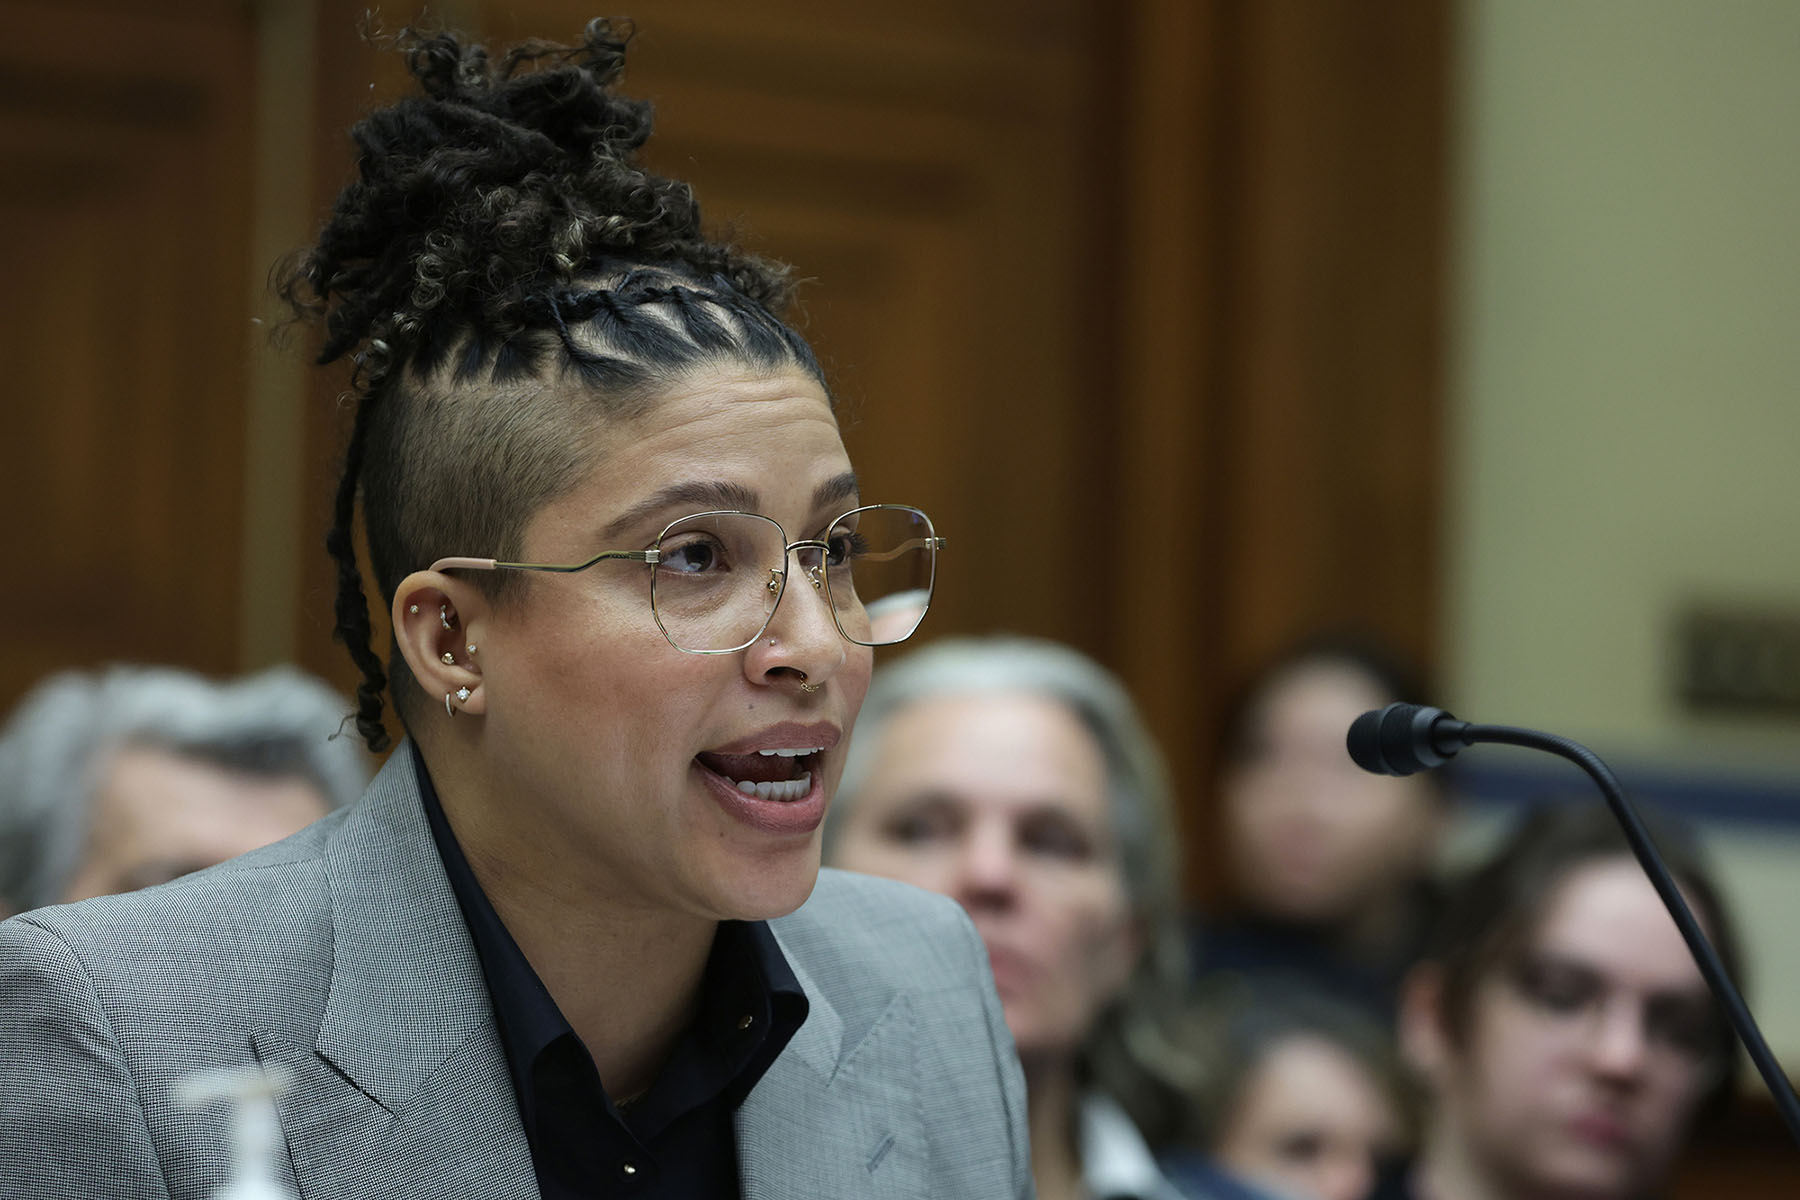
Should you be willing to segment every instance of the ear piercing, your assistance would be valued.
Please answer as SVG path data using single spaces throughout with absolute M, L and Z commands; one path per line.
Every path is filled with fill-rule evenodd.
M 455 660 L 453 653 L 449 651 L 444 651 L 441 656 L 441 661 L 446 665 L 455 665 Z
M 408 611 L 410 615 L 417 615 L 420 611 L 419 606 L 417 603 L 409 605 Z
M 453 718 L 457 714 L 457 710 L 452 707 L 452 694 L 458 703 L 466 703 L 472 694 L 471 689 L 465 686 L 457 689 L 454 694 L 446 692 L 444 699 L 447 714 Z
M 449 613 L 447 604 L 440 606 L 440 621 L 444 630 L 449 630 L 455 628 Z
M 471 643 L 466 646 L 467 653 L 471 656 L 475 655 L 477 651 L 477 645 Z

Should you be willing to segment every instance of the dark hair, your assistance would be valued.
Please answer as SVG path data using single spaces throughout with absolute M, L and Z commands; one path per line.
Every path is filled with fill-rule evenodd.
M 1432 932 L 1425 957 L 1442 975 L 1441 1012 L 1447 1034 L 1457 1045 L 1467 1042 L 1475 993 L 1493 971 L 1506 969 L 1521 951 L 1542 918 L 1545 904 L 1568 874 L 1595 861 L 1632 856 L 1618 822 L 1600 802 L 1585 801 L 1541 805 L 1530 811 L 1497 854 L 1453 885 Z M 1641 815 L 1670 871 L 1702 921 L 1729 975 L 1743 987 L 1742 966 L 1735 925 L 1689 830 L 1665 815 L 1646 810 Z M 1723 1011 L 1713 1006 L 1713 1037 L 1721 1074 L 1701 1108 L 1716 1114 L 1733 1094 L 1738 1068 L 1733 1035 Z
M 387 601 L 406 574 L 452 553 L 515 558 L 529 516 L 576 482 L 593 459 L 588 435 L 596 418 L 636 415 L 681 374 L 724 361 L 767 370 L 796 367 L 825 384 L 807 343 L 778 317 L 791 296 L 787 268 L 705 239 L 690 186 L 649 172 L 635 161 L 652 128 L 649 104 L 615 95 L 632 31 L 629 24 L 594 20 L 577 46 L 523 43 L 492 62 L 486 49 L 450 33 L 407 31 L 395 39 L 423 92 L 369 114 L 350 131 L 359 151 L 357 178 L 344 189 L 315 245 L 277 268 L 276 287 L 299 316 L 323 322 L 321 365 L 351 355 L 355 412 L 327 545 L 339 569 L 335 631 L 362 673 L 355 723 L 373 750 L 389 742 L 382 720 L 383 665 L 370 646 L 371 625 L 352 535 L 358 494 L 377 584 Z M 523 584 L 501 571 L 474 580 L 498 601 Z M 397 651 L 389 653 L 397 704 L 416 688 Z
M 1432 688 L 1421 670 L 1385 644 L 1364 633 L 1352 631 L 1317 632 L 1291 644 L 1264 662 L 1228 695 L 1219 726 L 1218 762 L 1224 765 L 1242 761 L 1256 753 L 1255 726 L 1271 691 L 1300 669 L 1324 666 L 1341 666 L 1362 675 L 1385 700 L 1428 703 Z
M 1329 1043 L 1353 1059 L 1393 1106 L 1405 1140 L 1409 1144 L 1416 1134 L 1417 1098 L 1389 1033 L 1373 1017 L 1362 1010 L 1322 992 L 1304 978 L 1268 977 L 1249 983 L 1239 978 L 1220 985 L 1201 1002 L 1215 1012 L 1213 1068 L 1192 1096 L 1192 1124 L 1184 1139 L 1194 1147 L 1211 1152 L 1218 1148 L 1243 1100 L 1246 1086 L 1269 1055 L 1290 1039 L 1308 1037 Z

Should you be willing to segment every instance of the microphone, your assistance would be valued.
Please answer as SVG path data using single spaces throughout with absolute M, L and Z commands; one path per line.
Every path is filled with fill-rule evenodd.
M 1441 709 L 1405 703 L 1393 703 L 1382 709 L 1365 712 L 1352 723 L 1346 736 L 1349 754 L 1359 767 L 1374 774 L 1404 776 L 1440 766 L 1470 743 L 1466 735 L 1470 727 Z
M 1617 777 L 1598 756 L 1581 744 L 1557 735 L 1515 727 L 1466 723 L 1438 708 L 1406 703 L 1395 703 L 1362 714 L 1353 721 L 1345 737 L 1349 755 L 1360 768 L 1378 775 L 1404 776 L 1441 766 L 1461 750 L 1479 743 L 1507 744 L 1556 754 L 1580 766 L 1598 785 L 1639 863 L 1672 916 L 1706 982 L 1766 1084 L 1790 1135 L 1800 1144 L 1800 1099 L 1780 1068 L 1748 1008 L 1698 924 Z

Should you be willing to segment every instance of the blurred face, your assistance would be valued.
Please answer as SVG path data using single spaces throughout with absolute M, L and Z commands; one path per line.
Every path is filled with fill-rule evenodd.
M 1561 1190 L 1597 1197 L 1641 1196 L 1663 1178 L 1716 1068 L 1711 1001 L 1676 927 L 1634 861 L 1617 857 L 1576 868 L 1552 894 L 1539 929 L 1516 964 L 1495 970 L 1472 998 L 1469 1045 L 1447 1056 L 1443 1078 L 1447 1098 L 1475 1158 L 1523 1190 Z
M 640 564 L 610 560 L 569 575 L 534 575 L 518 601 L 485 611 L 468 639 L 479 644 L 485 705 L 480 734 L 499 797 L 480 815 L 486 837 L 508 847 L 505 861 L 531 864 L 541 878 L 617 909 L 683 914 L 707 920 L 769 918 L 803 903 L 817 879 L 820 823 L 841 767 L 844 741 L 867 688 L 872 652 L 840 637 L 828 602 L 790 558 L 788 586 L 764 635 L 745 651 L 704 655 L 679 652 L 663 637 L 652 615 L 648 571 Z M 744 509 L 775 519 L 791 541 L 817 537 L 829 521 L 858 505 L 854 477 L 826 398 L 814 380 L 796 371 L 767 374 L 722 370 L 691 375 L 639 418 L 607 422 L 598 432 L 596 467 L 584 482 L 537 513 L 524 532 L 526 561 L 579 562 L 602 550 L 649 548 L 670 521 L 710 509 Z M 691 546 L 681 562 L 707 566 Z
M 1373 1189 L 1379 1164 L 1400 1150 L 1401 1118 L 1377 1083 L 1351 1054 L 1323 1037 L 1296 1033 L 1277 1042 L 1249 1074 L 1214 1157 L 1232 1173 L 1281 1195 L 1310 1200 L 1361 1200 Z
M 313 783 L 297 778 L 274 778 L 228 769 L 154 748 L 126 748 L 113 755 L 96 791 L 84 857 L 62 898 L 64 902 L 131 891 L 168 881 L 282 839 L 325 815 L 329 804 Z
M 1437 834 L 1437 812 L 1429 786 L 1417 779 L 1374 776 L 1355 767 L 1345 748 L 1346 731 L 1355 717 L 1388 701 L 1361 672 L 1344 665 L 1300 665 L 1271 684 L 1253 716 L 1244 758 L 1229 768 L 1223 781 L 1227 832 L 1239 894 L 1254 911 L 1284 920 L 1329 924 L 1354 920 L 1367 907 L 1416 877 L 1427 865 Z
M 1027 1068 L 1073 1056 L 1106 1003 L 1119 994 L 1137 958 L 1139 941 L 1121 874 L 1102 752 L 1084 726 L 1063 704 L 1028 694 L 996 693 L 922 700 L 899 712 L 887 725 L 859 798 L 838 838 L 835 865 L 901 880 L 955 898 L 968 910 L 987 947 L 1006 1018 Z

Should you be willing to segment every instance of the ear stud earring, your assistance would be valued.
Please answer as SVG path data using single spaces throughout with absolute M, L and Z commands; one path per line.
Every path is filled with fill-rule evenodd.
M 446 665 L 454 665 L 455 661 L 453 653 L 449 651 L 444 651 L 441 656 L 441 661 Z
M 458 688 L 454 694 L 455 701 L 465 704 L 472 694 L 468 686 Z M 453 718 L 457 715 L 457 711 L 452 705 L 452 693 L 446 692 L 444 698 L 447 715 Z
M 417 615 L 419 612 L 419 605 L 415 604 L 409 605 L 408 611 L 410 615 Z
M 477 653 L 477 645 L 471 643 L 466 646 L 467 653 L 472 656 Z

